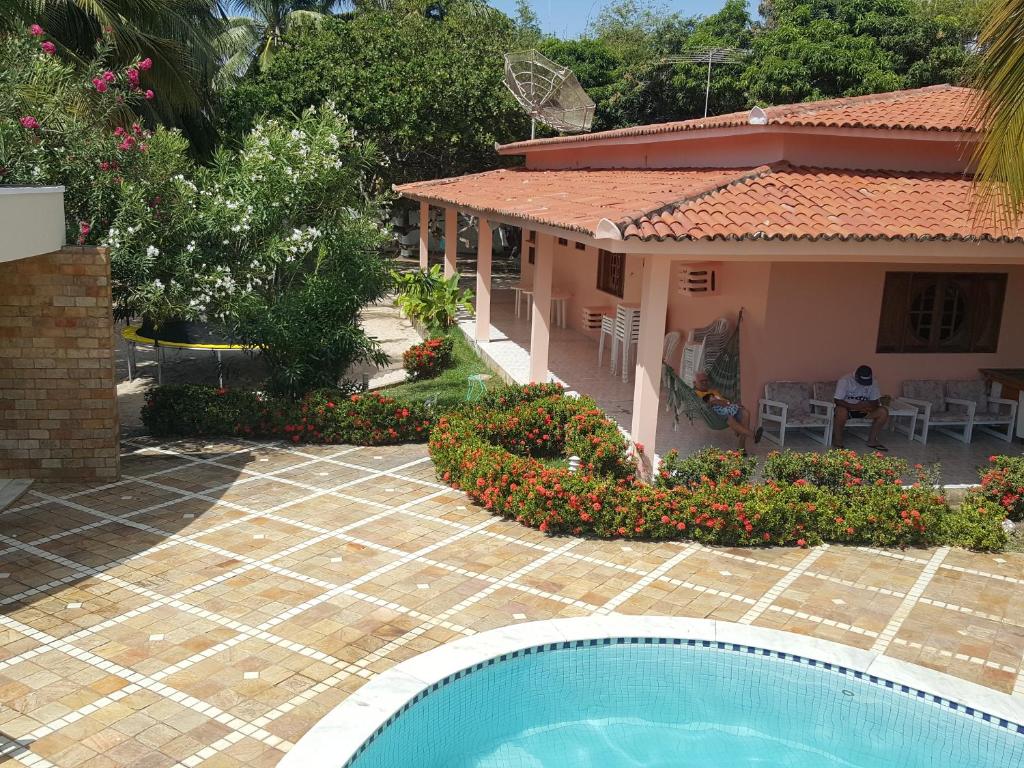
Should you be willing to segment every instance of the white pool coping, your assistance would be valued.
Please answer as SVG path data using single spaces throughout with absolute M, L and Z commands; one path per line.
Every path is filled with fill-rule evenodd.
M 508 653 L 544 644 L 622 638 L 662 638 L 672 640 L 695 640 L 740 645 L 800 656 L 873 676 L 946 699 L 1011 723 L 1024 724 L 1024 697 L 1015 697 L 968 681 L 884 655 L 825 640 L 784 631 L 715 620 L 672 617 L 610 615 L 550 620 L 516 624 L 458 639 L 403 662 L 373 679 L 328 713 L 287 753 L 277 768 L 341 768 L 387 720 L 421 692 L 453 674 Z

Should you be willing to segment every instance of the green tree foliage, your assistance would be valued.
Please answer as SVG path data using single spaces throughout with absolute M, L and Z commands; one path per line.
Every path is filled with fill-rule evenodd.
M 750 102 L 773 104 L 918 87 L 935 83 L 964 81 L 971 59 L 969 45 L 977 33 L 976 3 L 945 4 L 943 10 L 924 0 L 771 0 L 760 7 L 764 21 L 753 38 L 753 56 L 742 80 Z
M 225 96 L 222 129 L 227 138 L 243 135 L 260 115 L 285 116 L 329 98 L 337 100 L 359 135 L 374 142 L 387 164 L 380 172 L 386 183 L 458 174 L 494 165 L 494 144 L 528 136 L 528 122 L 502 84 L 504 53 L 515 46 L 517 30 L 510 18 L 494 12 L 484 13 L 474 0 L 451 0 L 443 22 L 425 19 L 420 0 L 396 0 L 390 8 L 367 7 L 347 17 L 330 19 L 323 24 L 290 31 L 269 66 Z

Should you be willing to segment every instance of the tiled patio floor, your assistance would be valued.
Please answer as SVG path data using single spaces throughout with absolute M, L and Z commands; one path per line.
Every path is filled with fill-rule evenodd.
M 550 538 L 467 505 L 463 496 L 437 484 L 423 445 L 392 448 L 301 447 L 239 443 L 155 443 L 142 439 L 126 443 L 122 482 L 102 486 L 38 485 L 0 517 L 0 735 L 0 763 L 29 766 L 156 768 L 163 766 L 272 766 L 308 728 L 367 679 L 404 659 L 461 635 L 516 622 L 611 612 L 707 617 L 786 629 L 883 652 L 1024 697 L 1024 557 L 947 550 L 891 552 L 849 548 L 734 550 L 687 545 Z
M 550 339 L 550 363 L 552 376 L 569 388 L 594 398 L 606 413 L 628 431 L 631 427 L 634 384 L 608 372 L 609 351 L 606 347 L 603 367 L 597 365 L 597 342 L 594 338 L 575 330 L 554 327 Z M 991 454 L 1020 454 L 1019 440 L 1011 444 L 977 430 L 971 444 L 965 444 L 940 433 L 932 432 L 927 445 L 909 441 L 906 433 L 885 431 L 883 438 L 892 455 L 903 457 L 912 463 L 940 464 L 944 483 L 977 483 L 977 467 L 985 463 Z M 530 323 L 526 311 L 521 318 L 515 318 L 511 291 L 504 288 L 509 279 L 505 277 L 497 286 L 492 299 L 492 334 L 484 352 L 518 383 L 526 383 L 529 379 Z M 708 445 L 735 449 L 735 439 L 729 431 L 711 431 L 700 420 L 692 424 L 683 418 L 676 429 L 673 416 L 662 410 L 659 420 L 656 451 L 661 455 L 674 448 L 686 455 Z M 787 435 L 786 447 L 802 451 L 824 451 L 826 447 L 799 430 Z M 864 442 L 866 430 L 852 430 L 845 444 L 853 450 L 868 451 Z M 765 439 L 759 446 L 752 446 L 752 453 L 763 456 L 778 446 Z M 467 317 L 460 325 L 473 337 L 473 321 Z M 756 404 L 751 418 L 756 424 Z

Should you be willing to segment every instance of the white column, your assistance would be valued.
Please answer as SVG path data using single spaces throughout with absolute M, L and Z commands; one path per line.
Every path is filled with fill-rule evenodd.
M 445 250 L 444 255 L 444 276 L 447 278 L 455 274 L 457 270 L 458 228 L 458 210 L 453 207 L 446 207 L 444 221 Z
M 426 272 L 429 268 L 429 227 L 430 207 L 429 203 L 425 201 L 421 201 L 419 215 L 419 268 Z
M 488 342 L 490 334 L 491 278 L 492 246 L 492 233 L 489 221 L 481 217 L 478 222 L 479 226 L 476 283 L 476 305 L 475 338 L 478 342 Z
M 530 367 L 530 383 L 547 383 L 549 374 L 549 352 L 551 299 L 554 240 L 553 235 L 537 232 L 536 253 L 533 274 L 533 304 L 531 324 Z
M 649 475 L 652 469 L 658 422 L 662 359 L 670 278 L 670 262 L 668 258 L 648 255 L 644 260 L 641 284 L 641 310 L 631 434 L 633 441 L 643 445 L 642 471 Z

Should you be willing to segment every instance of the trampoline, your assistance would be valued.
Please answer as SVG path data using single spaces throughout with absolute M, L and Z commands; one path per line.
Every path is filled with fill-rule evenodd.
M 142 326 L 127 326 L 122 332 L 122 337 L 129 346 L 129 353 L 127 359 L 129 381 L 133 381 L 137 372 L 136 349 L 139 344 L 157 349 L 157 382 L 162 385 L 162 369 L 165 349 L 208 351 L 214 354 L 217 364 L 218 386 L 223 387 L 223 370 L 222 353 L 227 352 L 250 351 L 258 347 L 254 345 L 248 345 L 196 340 L 192 341 L 168 341 L 141 334 Z

